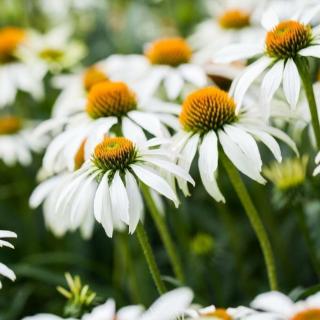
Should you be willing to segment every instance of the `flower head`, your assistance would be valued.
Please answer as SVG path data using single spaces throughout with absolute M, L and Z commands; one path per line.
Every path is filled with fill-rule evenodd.
M 108 77 L 107 77 L 106 73 L 97 66 L 93 66 L 88 68 L 84 71 L 83 78 L 83 85 L 86 91 L 89 92 L 90 90 L 94 85 L 99 83 L 102 82 L 108 81 Z
M 225 29 L 241 29 L 249 26 L 250 24 L 250 13 L 245 10 L 239 9 L 229 9 L 222 13 L 218 19 L 220 26 Z
M 14 27 L 3 27 L 5 28 L 0 28 L 0 64 L 3 63 L 7 63 L 15 60 L 16 49 L 22 44 L 24 40 L 26 35 L 24 30 L 20 28 Z

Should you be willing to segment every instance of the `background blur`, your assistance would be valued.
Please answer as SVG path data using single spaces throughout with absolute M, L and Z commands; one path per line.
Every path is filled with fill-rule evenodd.
M 107 238 L 101 226 L 97 226 L 92 239 L 85 242 L 77 232 L 58 239 L 45 229 L 41 209 L 35 211 L 28 208 L 28 199 L 36 183 L 36 175 L 41 163 L 41 155 L 35 155 L 33 166 L 26 168 L 18 166 L 9 169 L 0 162 L 0 229 L 12 230 L 18 234 L 18 239 L 13 241 L 16 250 L 0 250 L 0 260 L 12 267 L 18 277 L 16 283 L 4 280 L 4 288 L 0 293 L 0 320 L 18 319 L 23 316 L 44 311 L 61 315 L 66 301 L 56 290 L 57 285 L 65 286 L 64 273 L 79 274 L 84 282 L 89 284 L 98 295 L 97 303 L 114 296 L 119 305 L 141 302 L 149 305 L 157 295 L 135 237 L 117 233 L 112 240 Z M 198 302 L 207 305 L 213 303 L 221 307 L 248 303 L 256 294 L 268 290 L 266 274 L 259 247 L 235 194 L 226 191 L 232 189 L 222 173 L 222 189 L 227 196 L 227 206 L 218 205 L 207 196 L 200 183 L 189 199 L 184 200 L 178 211 L 168 205 L 166 217 L 182 258 L 187 278 L 187 285 L 194 289 Z M 207 17 L 207 6 L 199 0 L 80 0 L 76 1 L 54 0 L 0 0 L 0 26 L 10 25 L 34 28 L 41 31 L 47 31 L 52 27 L 67 22 L 74 26 L 75 36 L 87 45 L 88 53 L 82 64 L 87 65 L 114 53 L 141 53 L 144 43 L 158 37 L 178 34 L 184 36 L 190 35 L 196 24 Z M 320 244 L 320 233 L 318 228 L 320 220 L 319 178 L 311 182 L 307 181 L 298 189 L 283 196 L 269 184 L 267 188 L 253 183 L 247 184 L 270 234 L 276 257 L 281 289 L 295 297 L 303 294 L 304 290 L 317 284 L 319 279 L 311 267 L 303 238 L 300 233 L 296 214 L 303 209 L 293 201 L 302 198 L 314 239 Z M 26 95 L 20 93 L 14 107 L 16 113 L 29 118 L 40 119 L 48 118 L 54 100 L 58 92 L 51 88 L 47 79 L 47 95 L 43 102 L 36 104 Z M 171 270 L 157 233 L 147 213 L 146 224 L 163 275 L 170 288 L 178 284 L 171 278 Z

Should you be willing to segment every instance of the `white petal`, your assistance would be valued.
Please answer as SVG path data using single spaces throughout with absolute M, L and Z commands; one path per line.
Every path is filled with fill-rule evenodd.
M 218 134 L 220 142 L 225 153 L 238 170 L 252 179 L 263 184 L 267 181 L 261 176 L 256 164 L 251 161 L 253 160 L 249 158 L 243 153 L 238 145 L 232 141 L 229 137 L 223 130 L 219 130 Z
M 299 51 L 299 55 L 303 56 L 310 57 L 320 58 L 320 45 L 313 45 Z
M 17 238 L 17 234 L 11 231 L 5 230 L 0 230 L 0 238 Z
M 263 15 L 261 21 L 262 26 L 268 31 L 272 30 L 276 25 L 280 22 L 278 17 L 276 13 L 273 8 L 269 8 Z
M 106 233 L 108 237 L 112 237 L 113 231 L 113 221 L 112 216 L 111 201 L 109 188 L 108 183 L 108 173 L 105 173 L 100 182 L 94 199 L 94 214 L 98 222 L 102 224 Z
M 239 78 L 237 81 L 237 84 L 235 88 L 234 95 L 235 100 L 239 106 L 241 105 L 244 97 L 247 91 L 250 86 L 263 71 L 269 66 L 271 61 L 269 58 L 263 57 L 258 60 L 246 68 L 244 72 Z
M 125 182 L 129 203 L 129 233 L 133 233 L 135 230 L 143 214 L 143 208 L 144 210 L 143 201 L 136 180 L 132 174 L 128 171 L 125 174 Z
M 283 87 L 285 96 L 291 107 L 295 107 L 297 104 L 299 96 L 300 90 L 300 78 L 298 70 L 295 63 L 293 59 L 288 59 L 285 66 L 283 76 Z
M 144 310 L 145 309 L 141 306 L 137 305 L 132 305 L 134 306 L 127 306 L 122 308 L 117 312 L 116 319 L 119 320 L 138 320 L 142 314 Z
M 147 140 L 145 135 L 141 127 L 136 124 L 128 118 L 127 117 L 123 117 L 122 122 L 122 130 L 123 136 L 137 143 L 141 143 L 146 141 Z
M 193 298 L 193 294 L 191 290 L 187 288 L 180 288 L 171 291 L 163 295 L 154 302 L 151 306 L 142 316 L 139 320 L 173 320 L 182 315 L 190 305 Z
M 170 70 L 170 71 L 164 80 L 164 85 L 167 95 L 170 100 L 174 100 L 177 99 L 183 87 L 184 83 L 184 82 L 181 75 L 174 69 L 172 70 Z
M 263 46 L 259 44 L 255 44 L 252 43 L 248 44 L 236 44 L 230 45 L 218 51 L 213 57 L 213 61 L 216 63 L 229 63 L 235 61 L 246 59 L 263 53 Z
M 141 181 L 151 188 L 155 190 L 159 193 L 171 200 L 176 204 L 179 202 L 175 193 L 170 186 L 167 181 L 160 176 L 154 173 L 149 169 L 145 169 L 147 168 L 135 164 L 131 166 L 134 172 L 138 177 Z
M 205 73 L 202 67 L 199 66 L 194 64 L 184 64 L 179 67 L 180 71 L 185 80 L 193 84 L 197 87 L 201 87 L 205 86 L 207 82 L 207 78 Z
M 0 274 L 6 277 L 12 281 L 15 281 L 16 277 L 13 271 L 7 267 L 7 266 L 2 263 L 0 263 Z

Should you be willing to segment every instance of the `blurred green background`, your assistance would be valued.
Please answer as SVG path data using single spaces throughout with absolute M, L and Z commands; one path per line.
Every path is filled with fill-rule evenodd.
M 84 241 L 77 232 L 57 240 L 45 227 L 41 210 L 31 210 L 28 206 L 28 199 L 36 184 L 35 178 L 41 163 L 41 155 L 35 155 L 33 165 L 28 168 L 19 167 L 7 168 L 0 162 L 0 229 L 12 230 L 18 234 L 18 240 L 13 240 L 16 250 L 0 249 L 0 260 L 12 267 L 17 276 L 17 282 L 4 281 L 4 287 L 0 292 L 0 320 L 19 319 L 23 316 L 47 311 L 62 316 L 66 300 L 55 290 L 58 285 L 65 286 L 64 273 L 79 274 L 84 283 L 88 283 L 98 296 L 96 303 L 102 302 L 109 297 L 114 297 L 119 306 L 134 303 L 150 304 L 157 296 L 135 235 L 116 234 L 113 239 L 108 239 L 101 226 L 97 225 L 92 240 Z M 219 205 L 209 198 L 199 182 L 189 199 L 183 199 L 180 209 L 176 210 L 167 204 L 166 218 L 182 259 L 188 285 L 195 291 L 196 302 L 206 305 L 213 303 L 220 307 L 246 304 L 257 294 L 269 289 L 261 252 L 252 230 L 224 172 L 221 170 L 221 187 L 227 198 L 227 205 Z M 41 9 L 41 1 L 23 0 L 0 0 L 0 26 L 13 25 L 35 28 L 45 32 L 55 25 L 67 22 L 74 26 L 75 37 L 85 42 L 88 48 L 88 54 L 82 64 L 87 65 L 114 53 L 140 53 L 144 43 L 157 37 L 178 34 L 186 37 L 202 19 L 206 18 L 206 8 L 200 0 L 128 0 L 92 1 L 95 5 L 85 10 L 74 5 L 67 15 L 59 14 L 54 19 Z M 312 268 L 304 240 L 299 229 L 297 215 L 302 209 L 307 215 L 313 238 L 320 245 L 319 223 L 320 219 L 319 183 L 316 178 L 313 182 L 306 180 L 303 185 L 285 194 L 273 189 L 271 184 L 265 187 L 249 182 L 248 187 L 270 234 L 275 253 L 281 289 L 296 298 L 303 293 L 305 289 L 317 285 L 319 278 Z M 47 94 L 45 101 L 37 104 L 24 94 L 20 94 L 11 110 L 22 116 L 35 119 L 49 118 L 52 105 L 58 92 L 49 87 L 49 75 L 46 81 Z M 163 276 L 170 289 L 177 285 L 173 278 L 168 259 L 153 223 L 147 213 L 145 223 Z M 199 181 L 195 169 L 192 174 Z

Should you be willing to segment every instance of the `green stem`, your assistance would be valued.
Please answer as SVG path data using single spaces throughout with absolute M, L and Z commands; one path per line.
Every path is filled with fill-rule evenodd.
M 319 279 L 320 277 L 320 264 L 317 253 L 317 248 L 311 235 L 309 229 L 305 214 L 304 212 L 301 204 L 298 204 L 298 207 L 296 211 L 299 226 L 304 237 L 308 250 L 311 262 L 315 272 L 318 277 Z
M 225 155 L 222 151 L 221 154 L 221 159 L 233 186 L 245 210 L 250 222 L 252 227 L 255 232 L 259 242 L 264 258 L 267 270 L 269 282 L 271 290 L 277 290 L 277 283 L 275 263 L 271 246 L 267 233 L 256 209 L 247 190 L 245 185 L 242 180 L 240 174 L 231 162 Z
M 166 292 L 166 288 L 164 283 L 163 282 L 153 254 L 151 246 L 149 242 L 148 237 L 144 228 L 142 224 L 140 223 L 139 223 L 136 230 L 137 236 L 143 252 L 151 274 L 157 289 L 160 295 Z
M 312 124 L 315 136 L 318 149 L 320 150 L 320 128 L 319 117 L 316 102 L 314 93 L 313 89 L 312 80 L 310 74 L 310 70 L 308 60 L 305 58 L 297 58 L 296 61 L 295 61 L 303 84 L 308 102 L 310 112 L 312 121 Z
M 165 221 L 159 211 L 151 195 L 149 188 L 145 185 L 141 183 L 141 188 L 146 202 L 152 217 L 155 223 L 170 260 L 175 274 L 178 280 L 182 283 L 184 283 L 184 275 L 182 270 L 182 266 L 176 250 L 175 246 L 171 237 Z

